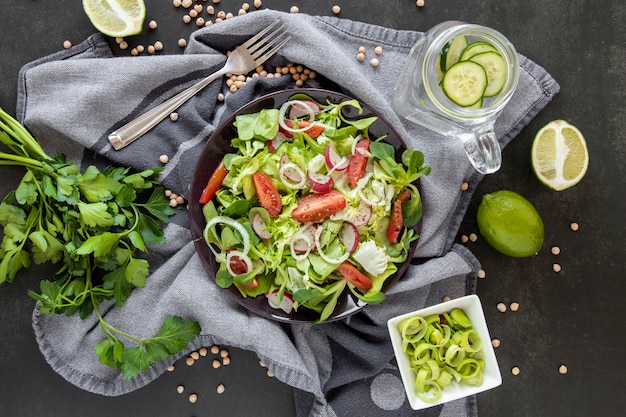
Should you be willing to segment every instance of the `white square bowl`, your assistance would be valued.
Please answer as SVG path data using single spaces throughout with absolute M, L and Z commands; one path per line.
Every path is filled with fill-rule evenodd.
M 425 308 L 389 319 L 387 324 L 398 366 L 410 405 L 415 411 L 441 404 L 485 391 L 501 385 L 502 379 L 494 351 L 479 297 L 475 295 L 469 295 Z M 432 314 L 442 314 L 450 311 L 457 307 L 463 310 L 471 321 L 474 328 L 478 333 L 482 341 L 483 353 L 481 357 L 484 361 L 484 379 L 481 385 L 477 386 L 453 382 L 442 390 L 441 398 L 437 401 L 431 403 L 421 400 L 415 393 L 413 387 L 415 380 L 415 372 L 411 369 L 408 356 L 402 349 L 402 337 L 397 324 L 407 317 L 418 316 L 425 317 Z

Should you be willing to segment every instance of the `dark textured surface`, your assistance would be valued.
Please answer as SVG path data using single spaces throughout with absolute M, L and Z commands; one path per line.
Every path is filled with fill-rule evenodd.
M 425 8 L 416 8 L 414 0 L 304 1 L 265 0 L 263 7 L 286 11 L 295 3 L 305 13 L 330 15 L 333 4 L 342 6 L 341 17 L 402 29 L 425 30 L 444 20 L 458 19 L 490 26 L 504 33 L 516 46 L 518 51 L 545 67 L 561 85 L 561 92 L 505 150 L 503 169 L 485 179 L 474 196 L 459 234 L 478 233 L 474 216 L 482 195 L 502 188 L 520 192 L 536 206 L 546 225 L 544 249 L 534 258 L 514 259 L 498 254 L 481 239 L 467 244 L 480 260 L 487 275 L 477 284 L 492 335 L 503 342 L 496 351 L 503 376 L 503 386 L 478 396 L 479 417 L 623 416 L 626 407 L 625 372 L 626 328 L 621 317 L 626 311 L 624 212 L 624 165 L 626 117 L 624 98 L 626 5 L 620 0 L 595 1 L 569 0 L 503 2 L 499 0 L 426 0 Z M 189 416 L 211 415 L 222 416 L 290 416 L 294 414 L 290 387 L 267 377 L 253 353 L 230 349 L 231 365 L 214 370 L 208 357 L 189 367 L 179 361 L 175 371 L 131 394 L 115 398 L 102 397 L 78 390 L 53 372 L 40 356 L 30 324 L 33 303 L 25 293 L 50 271 L 36 266 L 19 276 L 13 284 L 0 287 L 0 416 Z M 15 115 L 17 72 L 27 62 L 61 49 L 64 39 L 77 44 L 94 31 L 77 0 L 4 2 L 0 16 L 0 107 Z M 577 187 L 558 193 L 541 186 L 533 175 L 528 158 L 533 135 L 548 121 L 561 118 L 579 126 L 587 140 L 591 159 L 588 174 Z M 183 11 L 172 7 L 170 0 L 147 0 L 148 17 L 158 22 L 158 29 L 129 40 L 130 44 L 164 42 L 164 53 L 180 53 L 175 41 L 187 37 L 196 26 L 182 23 Z M 1 196 L 16 186 L 22 171 L 1 167 Z M 515 301 L 521 305 L 518 312 L 499 313 L 495 305 Z M 222 0 L 219 8 L 236 14 L 241 2 Z M 196 405 L 188 403 L 187 394 L 194 392 L 200 397 Z M 223 382 L 227 392 L 218 396 L 216 386 Z M 564 268 L 557 274 L 551 270 L 555 261 Z M 556 258 L 549 250 L 555 245 L 562 249 Z M 570 222 L 580 223 L 578 232 L 570 231 Z M 183 396 L 175 392 L 178 384 L 186 386 Z M 562 376 L 557 370 L 564 363 L 569 372 Z M 516 365 L 522 372 L 514 377 L 509 370 Z

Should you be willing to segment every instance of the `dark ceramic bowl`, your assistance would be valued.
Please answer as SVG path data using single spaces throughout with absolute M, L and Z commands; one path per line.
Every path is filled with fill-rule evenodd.
M 265 108 L 278 108 L 294 94 L 304 93 L 321 103 L 329 100 L 335 104 L 353 98 L 332 91 L 317 89 L 292 89 L 272 93 L 259 98 L 244 106 L 223 123 L 209 139 L 201 152 L 193 175 L 190 189 L 188 209 L 191 233 L 197 251 L 209 275 L 214 279 L 219 266 L 213 254 L 203 239 L 203 231 L 206 224 L 202 211 L 202 206 L 198 201 L 209 178 L 226 153 L 231 153 L 236 150 L 230 146 L 231 139 L 238 136 L 233 123 L 237 115 L 255 113 Z M 296 323 L 309 323 L 317 320 L 319 316 L 317 312 L 301 308 L 288 314 L 279 309 L 275 309 L 269 306 L 267 298 L 261 295 L 256 297 L 243 297 L 234 285 L 224 290 L 245 308 L 267 318 L 283 322 Z M 327 322 L 343 319 L 352 315 L 363 309 L 367 304 L 356 298 L 346 288 Z M 380 118 L 368 129 L 373 138 L 387 135 L 384 140 L 396 149 L 396 158 L 399 159 L 406 146 L 404 142 L 390 125 Z M 382 289 L 385 293 L 406 271 L 417 245 L 417 239 L 412 244 L 406 261 L 398 267 L 398 271 L 385 281 Z M 348 118 L 362 118 L 376 115 L 374 111 L 362 102 L 363 113 L 359 115 L 356 110 L 349 106 L 344 107 L 344 116 Z M 422 220 L 414 228 L 418 235 L 421 230 Z

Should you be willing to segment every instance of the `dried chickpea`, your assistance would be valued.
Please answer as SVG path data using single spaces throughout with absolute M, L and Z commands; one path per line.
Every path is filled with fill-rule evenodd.
M 469 237 L 466 235 L 462 235 L 460 239 L 462 243 L 467 243 L 469 241 Z
M 506 312 L 507 308 L 505 304 L 503 303 L 498 303 L 496 307 L 497 307 L 498 311 L 502 312 L 502 313 Z
M 364 61 L 365 57 L 366 56 L 362 53 L 360 51 L 357 55 L 357 60 L 360 61 Z
M 382 47 L 380 46 L 376 46 L 374 50 L 375 54 L 377 55 L 381 55 L 382 53 Z
M 572 231 L 578 231 L 579 227 L 579 224 L 575 222 L 574 222 L 570 224 L 570 227 Z
M 219 360 L 215 359 L 216 360 L 213 360 L 212 364 L 213 368 L 217 369 L 218 368 L 221 366 L 221 362 Z
M 149 28 L 153 30 L 157 28 L 157 22 L 155 20 L 151 20 L 148 25 Z
M 486 277 L 486 272 L 482 269 L 480 269 L 477 273 L 477 277 L 482 279 Z
M 379 66 L 379 60 L 375 58 L 372 58 L 370 61 L 370 65 L 373 67 L 375 67 Z
M 220 11 L 217 13 L 217 17 L 221 19 L 224 19 L 226 16 L 226 12 L 222 11 Z
M 182 3 L 181 3 L 184 8 L 188 8 L 192 6 L 193 2 L 192 0 L 182 0 Z
M 211 353 L 215 354 L 219 353 L 219 347 L 215 345 L 214 344 L 211 348 Z
M 174 7 L 180 7 L 182 4 L 182 0 L 173 0 L 173 2 L 172 2 Z
M 255 8 L 258 8 L 262 7 L 262 1 L 260 0 L 254 0 L 253 4 Z
M 193 9 L 189 11 L 188 14 L 191 18 L 196 18 L 198 16 L 198 12 L 194 9 Z
M 560 248 L 556 246 L 555 246 L 551 248 L 551 252 L 553 255 L 557 255 L 560 254 Z
M 513 311 L 514 312 L 519 310 L 519 303 L 515 302 L 512 302 L 509 307 L 511 311 Z
M 193 404 L 194 403 L 196 402 L 198 398 L 197 394 L 193 393 L 191 394 L 190 394 L 188 398 L 189 402 Z
M 162 155 L 159 157 L 159 161 L 164 164 L 168 163 L 169 159 L 170 158 L 166 155 Z
M 161 41 L 157 41 L 154 43 L 154 47 L 156 51 L 159 51 L 163 50 L 164 46 L 162 42 Z
M 203 9 L 203 6 L 200 4 L 196 4 L 195 6 L 194 4 L 194 9 L 197 13 L 201 13 Z
M 553 271 L 558 273 L 559 272 L 563 269 L 561 267 L 558 263 L 554 263 L 553 266 Z
M 425 1 L 423 0 L 417 0 L 416 2 L 416 6 L 419 7 L 423 7 L 425 5 Z
M 181 47 L 181 48 L 186 46 L 187 44 L 186 40 L 183 38 L 182 38 L 178 40 L 178 46 Z
M 132 56 L 137 56 L 139 53 L 137 49 L 138 48 L 132 48 L 130 52 Z
M 268 369 L 266 372 L 267 376 L 271 378 L 274 377 L 274 373 L 270 370 Z
M 340 6 L 336 5 L 334 5 L 333 7 L 332 5 L 332 10 L 333 14 L 337 15 L 338 14 L 342 11 L 341 10 Z
M 178 385 L 176 389 L 179 394 L 180 394 L 184 392 L 184 386 L 182 385 Z
M 568 370 L 566 366 L 562 364 L 562 366 L 561 364 L 558 370 L 560 374 L 566 374 Z
M 230 12 L 226 13 L 225 18 L 225 19 L 229 19 L 234 17 L 233 13 Z
M 212 0 L 213 3 L 216 4 L 220 3 L 220 0 Z
M 290 13 L 297 13 L 299 12 L 299 8 L 296 6 L 292 6 L 290 9 Z
M 248 11 L 250 7 L 249 3 L 245 2 L 241 5 L 241 9 L 247 11 Z
M 464 191 L 466 191 L 469 187 L 469 186 L 468 182 L 463 182 L 461 186 L 461 190 Z
M 168 189 L 166 191 L 165 189 L 164 195 L 169 198 L 171 197 L 172 193 L 172 191 Z
M 511 373 L 516 376 L 519 375 L 520 371 L 520 368 L 516 366 L 511 369 Z
M 445 295 L 442 299 L 442 301 L 446 302 L 451 300 L 451 297 L 449 295 Z
M 266 367 L 266 365 L 263 360 L 259 360 L 259 365 L 262 367 Z
M 119 48 L 123 50 L 126 50 L 128 47 L 128 43 L 124 41 L 123 41 L 119 44 Z
M 494 338 L 491 343 L 494 348 L 498 348 L 499 347 L 501 343 L 499 339 L 496 339 Z
M 247 11 L 242 8 L 238 10 L 238 15 L 241 16 L 247 13 Z
M 202 17 L 198 17 L 195 22 L 196 24 L 196 26 L 201 27 L 205 25 L 205 21 Z
M 207 14 L 212 15 L 215 13 L 215 9 L 214 6 L 210 5 L 206 7 Z
M 206 347 L 201 347 L 203 348 L 200 348 L 198 352 L 200 355 L 201 356 L 205 357 L 206 355 L 207 357 L 208 351 Z
M 147 49 L 147 52 L 150 54 L 154 54 L 156 50 L 156 49 L 154 45 L 149 45 Z
M 230 357 L 225 357 L 224 359 L 223 357 L 222 364 L 226 366 L 230 364 L 231 360 Z
M 216 389 L 216 391 L 219 395 L 220 394 L 224 393 L 225 389 L 225 386 L 223 384 L 219 384 Z
M 194 364 L 195 360 L 191 357 L 187 357 L 185 361 L 185 362 L 188 366 L 192 366 Z M 170 206 L 172 205 L 172 201 L 175 203 L 176 203 L 175 200 L 174 200 L 170 200 Z
M 226 349 L 222 349 L 220 352 L 220 356 L 223 358 L 227 357 L 228 355 L 228 351 Z
M 144 52 L 145 49 L 143 45 L 137 45 L 136 48 L 136 50 L 140 53 Z
M 175 365 L 171 364 L 173 365 L 168 366 L 167 371 L 170 372 L 174 371 L 175 367 Z
M 169 206 L 173 208 L 177 207 L 178 205 L 176 199 L 171 199 L 169 202 Z M 193 362 L 190 364 L 191 363 L 187 363 L 190 367 L 193 363 Z M 190 361 L 193 361 L 193 359 L 189 358 L 187 358 L 192 360 Z
M 475 233 L 471 233 L 469 236 L 470 241 L 472 242 L 476 242 L 477 240 L 477 235 Z
M 68 49 L 72 47 L 72 45 L 71 41 L 67 40 L 66 39 L 63 43 L 63 47 L 66 49 Z
M 195 351 L 190 354 L 191 358 L 195 359 L 193 360 L 198 360 L 200 356 L 198 352 L 196 351 Z
M 191 22 L 191 18 L 192 19 L 190 15 L 184 15 L 182 19 L 183 19 L 183 22 L 187 24 Z
M 180 205 L 184 204 L 184 198 L 183 196 L 179 196 L 175 199 L 178 205 Z M 194 357 L 194 359 L 198 359 L 196 358 Z M 194 352 L 194 353 L 198 354 L 195 352 Z

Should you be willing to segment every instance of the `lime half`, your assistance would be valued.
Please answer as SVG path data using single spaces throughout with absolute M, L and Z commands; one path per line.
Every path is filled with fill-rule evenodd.
M 562 120 L 553 120 L 538 131 L 533 142 L 531 152 L 531 160 L 533 169 L 537 177 L 544 185 L 557 191 L 565 190 L 577 184 L 584 176 L 587 170 L 589 161 L 588 151 L 584 137 L 576 127 Z
M 481 234 L 490 245 L 503 254 L 513 257 L 527 257 L 536 254 L 542 247 L 544 236 L 544 227 L 542 219 L 532 204 L 524 197 L 514 192 L 506 190 L 501 190 L 484 196 L 478 208 L 477 215 L 477 223 Z
M 116 37 L 124 37 L 138 34 L 142 31 L 142 27 L 145 17 L 146 12 L 144 0 L 82 0 L 83 8 L 88 17 L 96 29 L 107 36 Z

